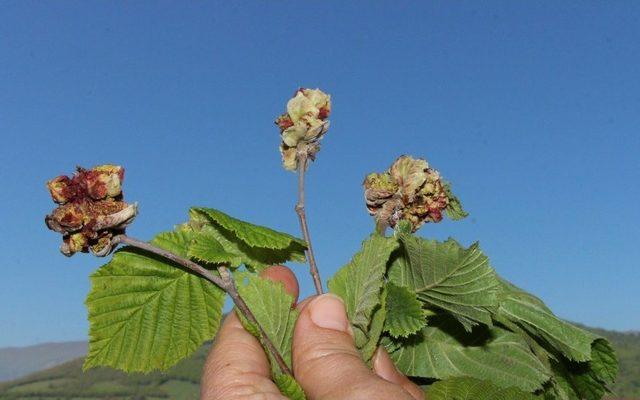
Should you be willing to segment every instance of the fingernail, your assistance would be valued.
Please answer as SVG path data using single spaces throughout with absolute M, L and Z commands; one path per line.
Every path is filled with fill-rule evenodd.
M 311 303 L 307 305 L 309 309 L 311 319 L 314 324 L 321 328 L 330 329 L 348 333 L 349 324 L 346 313 L 344 304 L 340 298 L 332 294 L 325 294 L 314 299 Z
M 373 362 L 374 370 L 378 376 L 390 382 L 398 383 L 398 377 L 400 374 L 388 354 L 383 348 L 379 347 L 376 352 L 374 358 Z

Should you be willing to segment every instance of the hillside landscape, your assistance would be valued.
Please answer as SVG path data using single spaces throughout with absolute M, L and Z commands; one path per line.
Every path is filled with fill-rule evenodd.
M 16 380 L 0 383 L 0 399 L 43 400 L 82 400 L 99 399 L 122 400 L 127 399 L 144 400 L 173 399 L 182 400 L 199 399 L 199 384 L 202 367 L 210 344 L 205 344 L 191 357 L 183 361 L 170 370 L 164 373 L 157 372 L 149 374 L 128 374 L 108 368 L 93 369 L 83 373 L 82 368 L 83 359 L 79 358 Z M 588 328 L 594 332 L 608 338 L 614 346 L 620 360 L 620 373 L 616 385 L 612 388 L 615 394 L 611 399 L 640 400 L 640 333 L 624 333 Z M 5 370 L 7 365 L 1 365 Z

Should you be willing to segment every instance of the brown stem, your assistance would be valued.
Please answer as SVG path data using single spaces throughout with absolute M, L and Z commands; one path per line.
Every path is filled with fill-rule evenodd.
M 298 153 L 298 201 L 295 207 L 295 210 L 298 216 L 303 236 L 307 246 L 306 252 L 310 268 L 310 273 L 313 279 L 317 295 L 319 295 L 323 293 L 322 283 L 315 259 L 308 227 L 305 210 L 305 174 L 308 162 L 306 149 L 301 149 Z
M 246 318 L 252 323 L 258 327 L 264 344 L 273 356 L 282 372 L 289 375 L 294 375 L 281 355 L 256 318 L 238 292 L 234 282 L 228 269 L 224 266 L 219 266 L 220 277 L 216 275 L 209 270 L 194 262 L 146 242 L 122 234 L 116 236 L 111 240 L 114 246 L 121 243 L 144 250 L 170 260 L 206 279 L 219 287 L 229 294 L 234 303 Z

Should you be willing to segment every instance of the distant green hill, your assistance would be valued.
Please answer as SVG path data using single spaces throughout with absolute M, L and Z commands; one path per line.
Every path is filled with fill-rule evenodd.
M 0 399 L 43 400 L 91 400 L 95 399 L 124 400 L 149 400 L 168 399 L 187 400 L 199 398 L 199 384 L 202 367 L 210 345 L 206 344 L 191 357 L 165 373 L 137 374 L 127 374 L 108 368 L 93 369 L 83 373 L 81 368 L 83 359 L 77 359 L 17 380 L 0 384 Z M 618 381 L 613 388 L 617 399 L 640 400 L 640 333 L 621 333 L 589 328 L 591 330 L 610 339 L 617 351 L 620 361 L 620 372 Z

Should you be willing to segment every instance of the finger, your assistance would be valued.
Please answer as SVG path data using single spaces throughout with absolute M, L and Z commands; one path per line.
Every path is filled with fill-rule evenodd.
M 257 339 L 244 329 L 236 313 L 232 311 L 226 317 L 217 335 L 213 346 L 205 363 L 200 388 L 200 398 L 204 400 L 235 399 L 262 393 L 272 396 L 276 399 L 282 399 L 278 390 L 270 379 L 269 362 L 265 353 Z
M 379 347 L 376 352 L 373 359 L 373 370 L 379 377 L 395 384 L 399 385 L 415 398 L 417 400 L 424 400 L 424 393 L 420 387 L 414 383 L 399 371 L 391 359 L 387 352 L 383 347 Z
M 297 301 L 299 294 L 299 285 L 297 279 L 295 275 L 288 267 L 280 265 L 275 265 L 269 267 L 262 272 L 261 276 L 267 279 L 283 283 L 286 291 L 294 297 L 294 305 Z
M 259 341 L 244 329 L 237 315 L 232 311 L 225 320 L 217 336 L 205 363 L 201 387 L 201 398 L 209 400 L 220 399 L 227 399 L 258 394 L 265 394 L 281 400 L 280 393 L 271 380 L 269 362 Z M 297 281 L 294 274 L 287 268 L 282 266 L 274 266 L 266 269 L 261 275 L 266 278 L 283 283 L 286 290 L 296 298 L 299 290 Z
M 312 299 L 301 311 L 294 330 L 292 354 L 294 375 L 311 400 L 339 399 L 343 400 L 358 399 L 401 399 L 414 400 L 411 396 L 399 386 L 391 383 L 377 376 L 365 365 L 356 349 L 343 302 L 339 297 L 331 294 L 325 294 Z

